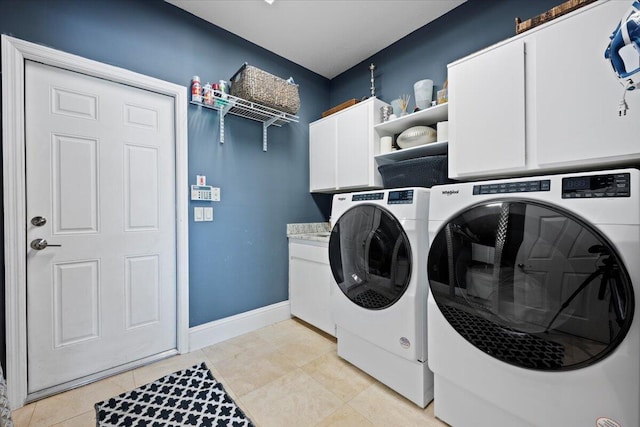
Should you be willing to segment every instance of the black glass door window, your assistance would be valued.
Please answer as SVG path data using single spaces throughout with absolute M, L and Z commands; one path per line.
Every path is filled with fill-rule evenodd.
M 329 256 L 332 273 L 341 291 L 354 303 L 367 309 L 383 309 L 392 305 L 402 296 L 408 286 L 411 275 L 411 252 L 408 237 L 394 216 L 383 208 L 373 205 L 358 205 L 345 212 L 333 227 L 329 244 Z
M 445 223 L 432 241 L 428 261 L 428 274 L 431 292 L 441 312 L 457 332 L 479 349 L 500 360 L 520 367 L 550 371 L 581 368 L 604 358 L 622 341 L 630 326 L 634 310 L 634 294 L 629 277 L 614 247 L 599 232 L 568 212 L 535 202 L 503 200 L 471 207 Z

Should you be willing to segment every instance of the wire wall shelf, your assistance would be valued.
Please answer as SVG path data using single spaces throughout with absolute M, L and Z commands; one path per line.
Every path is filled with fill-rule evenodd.
M 284 112 L 250 101 L 214 90 L 213 104 L 206 104 L 202 102 L 190 101 L 190 103 L 202 107 L 219 111 L 220 143 L 224 143 L 224 119 L 227 114 L 231 114 L 263 123 L 263 151 L 267 151 L 267 130 L 269 126 L 275 126 L 280 127 L 285 124 L 299 121 L 299 117 L 288 113 Z

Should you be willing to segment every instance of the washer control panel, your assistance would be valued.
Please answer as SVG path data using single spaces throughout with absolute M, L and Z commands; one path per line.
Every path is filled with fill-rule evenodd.
M 550 191 L 550 180 L 533 180 L 531 181 L 509 182 L 505 182 L 489 184 L 473 185 L 473 195 L 499 194 L 546 191 Z
M 562 198 L 593 198 L 616 197 L 630 197 L 630 173 L 620 173 L 618 174 L 588 175 L 584 176 L 567 177 L 562 179 Z
M 387 204 L 412 204 L 413 202 L 414 190 L 402 190 L 400 191 L 391 191 L 388 193 L 388 197 Z
M 374 193 L 356 194 L 352 195 L 352 201 L 360 201 L 377 200 L 381 200 L 385 197 L 383 192 L 378 192 L 380 193 Z

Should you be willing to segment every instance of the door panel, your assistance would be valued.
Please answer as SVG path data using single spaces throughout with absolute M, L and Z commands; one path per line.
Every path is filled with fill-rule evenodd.
M 125 205 L 125 230 L 130 231 L 157 230 L 159 214 L 158 209 L 158 152 L 157 148 L 137 146 L 125 144 L 125 172 L 124 185 L 125 193 L 124 197 Z
M 100 326 L 99 321 L 100 317 L 98 300 L 99 288 L 99 260 L 90 260 L 89 261 L 71 262 L 53 265 L 54 275 L 54 292 L 53 296 L 54 312 L 54 333 L 55 339 L 54 344 L 56 348 L 89 340 L 99 337 Z
M 27 61 L 25 67 L 26 134 L 27 242 L 45 238 L 51 246 L 41 249 L 27 248 L 27 302 L 28 392 L 33 393 L 126 364 L 176 348 L 175 143 L 173 98 L 77 73 Z M 32 225 L 30 220 L 38 215 L 48 220 L 42 225 Z
M 52 139 L 52 195 L 55 223 L 53 234 L 80 233 L 96 233 L 98 222 L 98 141 L 94 139 L 53 134 Z M 73 209 L 64 209 L 68 206 L 73 206 Z
M 159 279 L 158 275 L 159 263 L 159 256 L 143 256 L 141 257 L 128 257 L 126 260 L 126 293 L 125 297 L 126 305 L 126 328 L 129 329 L 144 325 L 149 325 L 159 321 Z
M 97 120 L 97 97 L 93 95 L 80 93 L 55 87 L 51 89 L 52 113 L 62 115 L 93 120 Z

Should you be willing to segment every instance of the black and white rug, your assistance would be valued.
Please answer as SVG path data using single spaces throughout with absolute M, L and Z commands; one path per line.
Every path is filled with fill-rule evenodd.
M 254 427 L 253 423 L 227 394 L 223 387 L 213 376 L 204 362 L 192 367 L 169 375 L 131 391 L 95 404 L 97 427 L 117 426 L 122 427 L 180 427 L 184 426 L 243 427 Z

